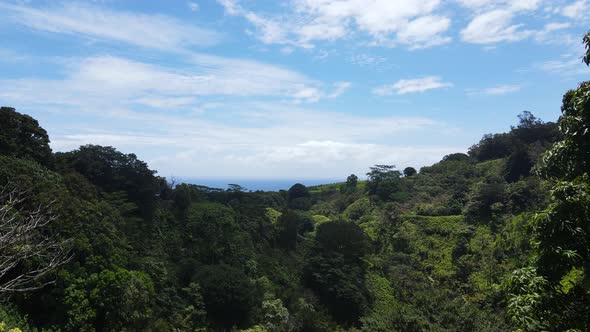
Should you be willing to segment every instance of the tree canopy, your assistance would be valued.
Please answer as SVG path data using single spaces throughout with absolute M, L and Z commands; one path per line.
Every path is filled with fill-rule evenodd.
M 46 131 L 40 127 L 38 122 L 30 116 L 16 112 L 14 108 L 4 106 L 0 108 L 0 137 L 0 154 L 3 155 L 33 160 L 48 167 L 52 161 L 52 151 L 49 145 L 49 138 Z

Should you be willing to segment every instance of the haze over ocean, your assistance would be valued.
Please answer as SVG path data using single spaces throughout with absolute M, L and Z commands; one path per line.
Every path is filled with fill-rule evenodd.
M 266 191 L 272 191 L 287 190 L 296 183 L 300 183 L 309 186 L 313 186 L 323 184 L 327 184 L 345 181 L 347 179 L 254 179 L 218 178 L 180 178 L 177 182 L 182 183 L 186 183 L 205 186 L 213 188 L 227 189 L 228 184 L 237 184 L 243 187 L 248 191 L 255 191 L 259 190 Z

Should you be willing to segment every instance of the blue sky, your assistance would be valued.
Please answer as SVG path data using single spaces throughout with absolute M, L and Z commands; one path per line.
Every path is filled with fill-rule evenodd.
M 0 103 L 36 117 L 50 134 L 54 151 L 67 151 L 88 143 L 114 146 L 125 153 L 134 152 L 165 177 L 300 178 L 345 178 L 349 173 L 364 174 L 373 163 L 418 167 L 434 163 L 450 152 L 464 152 L 485 133 L 507 131 L 524 109 L 552 122 L 558 118 L 562 93 L 588 78 L 590 71 L 581 64 L 581 38 L 590 26 L 590 0 L 420 0 L 310 0 L 270 1 L 239 0 L 177 1 L 0 1 Z

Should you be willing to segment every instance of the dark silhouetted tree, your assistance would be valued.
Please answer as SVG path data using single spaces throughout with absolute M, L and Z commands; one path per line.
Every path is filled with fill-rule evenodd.
M 444 156 L 442 159 L 443 162 L 450 161 L 458 161 L 463 162 L 468 161 L 472 161 L 472 159 L 469 155 L 462 153 L 454 153 Z
M 523 177 L 528 177 L 531 173 L 531 169 L 534 164 L 528 152 L 525 147 L 517 147 L 507 160 L 504 172 L 504 177 L 506 181 L 510 183 L 515 182 L 519 180 Z
M 294 184 L 288 191 L 288 204 L 290 208 L 298 210 L 308 210 L 311 206 L 312 202 L 311 200 L 311 196 L 306 186 L 299 183 Z
M 29 116 L 16 112 L 14 108 L 6 107 L 0 107 L 0 155 L 5 155 L 18 158 L 31 159 L 45 166 L 50 166 L 52 162 L 52 152 L 49 146 L 49 139 L 46 131 L 40 127 L 37 121 Z
M 503 133 L 505 134 L 487 134 L 483 136 L 479 143 L 474 145 L 470 147 L 468 152 L 470 156 L 480 161 L 484 161 L 494 159 L 503 158 L 509 156 L 512 150 L 512 144 L 511 139 L 509 134 Z
M 301 222 L 299 217 L 294 211 L 287 210 L 278 218 L 277 223 L 277 242 L 279 246 L 288 250 L 292 250 L 296 249 L 298 232 Z
M 319 297 L 321 302 L 327 306 L 335 319 L 346 324 L 355 324 L 360 316 L 368 309 L 368 296 L 364 279 L 366 267 L 363 258 L 369 251 L 369 242 L 367 237 L 356 224 L 347 222 L 328 222 L 320 225 L 317 230 L 314 247 L 307 258 L 307 263 L 305 275 L 307 284 Z
M 406 167 L 403 172 L 404 176 L 408 177 L 416 175 L 417 173 L 416 169 L 412 167 Z
M 299 198 L 305 198 L 310 197 L 309 191 L 305 185 L 299 183 L 295 183 L 288 191 L 288 198 L 289 200 L 293 200 Z
M 351 188 L 356 188 L 358 181 L 358 177 L 354 174 L 352 174 L 348 176 L 346 182 L 346 187 Z
M 244 272 L 237 268 L 223 264 L 219 265 L 205 266 L 200 269 L 195 281 L 199 283 L 208 317 L 218 328 L 230 329 L 234 326 L 245 327 L 251 318 L 251 314 L 254 307 L 258 305 L 261 299 L 257 298 L 257 294 L 255 286 L 246 275 Z

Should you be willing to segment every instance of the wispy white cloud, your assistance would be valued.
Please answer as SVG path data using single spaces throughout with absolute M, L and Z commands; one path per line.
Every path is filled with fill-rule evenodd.
M 545 31 L 550 32 L 568 28 L 571 27 L 571 23 L 559 22 L 553 22 L 545 25 L 543 29 Z
M 451 21 L 449 18 L 435 15 L 428 15 L 416 18 L 399 30 L 397 36 L 400 43 L 409 45 L 411 49 L 425 48 L 445 44 L 451 41 L 451 37 L 441 35 L 450 28 Z
M 498 85 L 486 88 L 476 89 L 466 89 L 466 93 L 470 95 L 481 95 L 496 96 L 509 94 L 518 92 L 522 89 L 522 85 Z
M 323 92 L 316 88 L 312 87 L 305 87 L 295 92 L 292 96 L 295 104 L 306 103 L 313 103 L 325 98 L 332 99 L 337 97 L 343 94 L 352 84 L 349 82 L 337 82 L 333 84 L 333 91 L 329 93 Z
M 367 54 L 357 54 L 353 56 L 352 56 L 351 60 L 350 60 L 352 64 L 363 66 L 376 66 L 381 64 L 387 61 L 387 58 L 382 56 L 375 56 Z
M 29 63 L 33 61 L 34 61 L 34 57 L 31 56 L 27 54 L 20 53 L 10 49 L 4 48 L 0 48 L 0 62 L 9 63 Z
M 264 97 L 286 98 L 297 103 L 316 102 L 324 98 L 337 98 L 351 86 L 350 82 L 338 82 L 328 85 L 310 78 L 300 73 L 282 67 L 249 60 L 229 58 L 200 54 L 192 54 L 187 65 L 182 69 L 166 67 L 113 56 L 100 56 L 69 60 L 65 69 L 68 73 L 64 78 L 55 80 L 34 78 L 14 80 L 0 80 L 0 96 L 10 101 L 33 100 L 38 103 L 49 102 L 72 103 L 102 102 L 115 99 L 120 102 L 166 109 L 193 105 L 196 99 L 201 96 Z
M 207 102 L 199 105 L 195 108 L 192 109 L 192 114 L 200 114 L 205 112 L 209 110 L 221 109 L 225 106 L 224 105 L 223 103 L 215 102 Z
M 461 5 L 475 11 L 485 11 L 501 7 L 512 11 L 527 10 L 536 10 L 543 1 L 544 0 L 457 0 Z
M 335 40 L 346 38 L 357 32 L 365 33 L 372 39 L 371 43 L 388 46 L 405 45 L 411 48 L 423 48 L 448 43 L 451 38 L 444 35 L 452 22 L 449 18 L 435 13 L 440 4 L 440 0 L 428 0 L 424 1 L 402 0 L 395 1 L 385 0 L 360 1 L 356 0 L 296 0 L 292 2 L 290 10 L 287 14 L 279 15 L 264 15 L 244 8 L 235 0 L 217 0 L 224 7 L 228 15 L 243 17 L 256 28 L 255 36 L 266 44 L 286 44 L 306 48 L 314 48 L 315 42 Z
M 579 0 L 566 6 L 553 8 L 548 0 L 458 0 L 454 3 L 437 0 L 418 1 L 406 0 L 371 0 L 367 1 L 355 0 L 292 0 L 285 5 L 281 14 L 257 12 L 247 9 L 237 0 L 216 0 L 223 6 L 228 15 L 244 17 L 254 29 L 248 31 L 265 44 L 287 45 L 294 47 L 313 48 L 321 42 L 362 38 L 366 45 L 393 47 L 403 45 L 410 49 L 426 48 L 446 44 L 453 40 L 449 32 L 455 14 L 467 15 L 471 18 L 466 26 L 461 27 L 460 38 L 464 42 L 480 44 L 491 44 L 503 42 L 513 42 L 531 38 L 540 43 L 559 41 L 559 37 L 551 36 L 552 32 L 569 28 L 566 22 L 557 22 L 555 16 L 558 14 L 579 20 L 584 18 L 590 9 L 589 0 Z M 531 16 L 540 21 L 546 21 L 543 28 L 539 28 L 537 22 L 531 24 Z M 463 11 L 450 11 L 457 2 Z
M 347 89 L 351 87 L 352 83 L 350 82 L 338 82 L 334 84 L 334 91 L 329 94 L 328 97 L 331 98 L 335 98 L 339 96 L 344 93 Z
M 459 0 L 459 3 L 473 13 L 473 17 L 466 27 L 463 28 L 460 33 L 462 40 L 469 43 L 482 44 L 493 44 L 503 42 L 514 42 L 529 38 L 533 38 L 536 42 L 543 43 L 553 43 L 563 40 L 563 36 L 556 36 L 554 32 L 571 27 L 571 24 L 562 22 L 550 21 L 555 19 L 551 13 L 559 10 L 553 9 L 547 6 L 548 1 L 544 0 L 496 0 L 492 1 L 484 0 Z M 518 22 L 518 18 L 536 16 L 545 21 L 543 28 L 538 28 L 538 24 L 533 27 L 528 26 L 522 22 Z
M 142 47 L 166 50 L 177 50 L 191 46 L 210 46 L 220 41 L 222 37 L 220 33 L 163 15 L 154 15 L 131 12 L 116 11 L 97 6 L 72 2 L 67 2 L 60 5 L 41 8 L 36 8 L 22 5 L 0 4 L 0 14 L 13 23 L 27 26 L 33 29 L 55 33 L 75 35 L 91 38 L 128 43 Z
M 563 7 L 560 11 L 561 14 L 567 17 L 574 19 L 588 19 L 588 15 L 590 14 L 590 3 L 586 0 L 578 0 L 571 4 Z
M 380 86 L 373 89 L 374 94 L 382 96 L 386 96 L 396 94 L 401 95 L 411 93 L 423 92 L 429 90 L 448 87 L 452 87 L 453 83 L 442 81 L 442 78 L 438 76 L 426 76 L 421 78 L 409 79 L 402 79 L 393 84 Z
M 544 25 L 542 29 L 535 31 L 533 36 L 535 41 L 545 44 L 556 44 L 561 45 L 566 47 L 570 47 L 580 42 L 570 34 L 566 32 L 564 33 L 561 32 L 572 27 L 572 24 L 568 22 L 551 22 Z
M 163 109 L 171 109 L 183 107 L 189 105 L 197 105 L 197 99 L 193 97 L 170 97 L 150 96 L 146 96 L 140 98 L 136 100 L 136 103 L 154 108 Z
M 497 9 L 477 15 L 461 32 L 462 40 L 471 43 L 484 44 L 501 42 L 506 41 L 518 41 L 533 35 L 535 31 L 522 29 L 523 24 L 513 24 L 512 21 L 515 15 L 513 11 L 505 9 Z
M 199 4 L 193 1 L 189 1 L 187 4 L 190 10 L 194 12 L 198 11 L 200 7 L 199 8 Z
M 459 0 L 457 1 L 473 15 L 470 22 L 460 31 L 461 39 L 465 42 L 479 44 L 494 44 L 504 42 L 514 42 L 527 39 L 531 39 L 538 43 L 547 44 L 559 44 L 567 46 L 571 44 L 572 36 L 567 30 L 580 25 L 584 18 L 588 17 L 590 7 L 587 0 L 580 0 L 573 2 L 538 0 Z M 564 16 L 571 19 L 567 22 L 561 22 Z
M 533 66 L 534 69 L 540 70 L 554 74 L 562 76 L 571 76 L 586 75 L 590 74 L 590 70 L 587 66 L 582 63 L 581 59 L 568 57 L 566 59 L 552 60 L 536 63 Z

